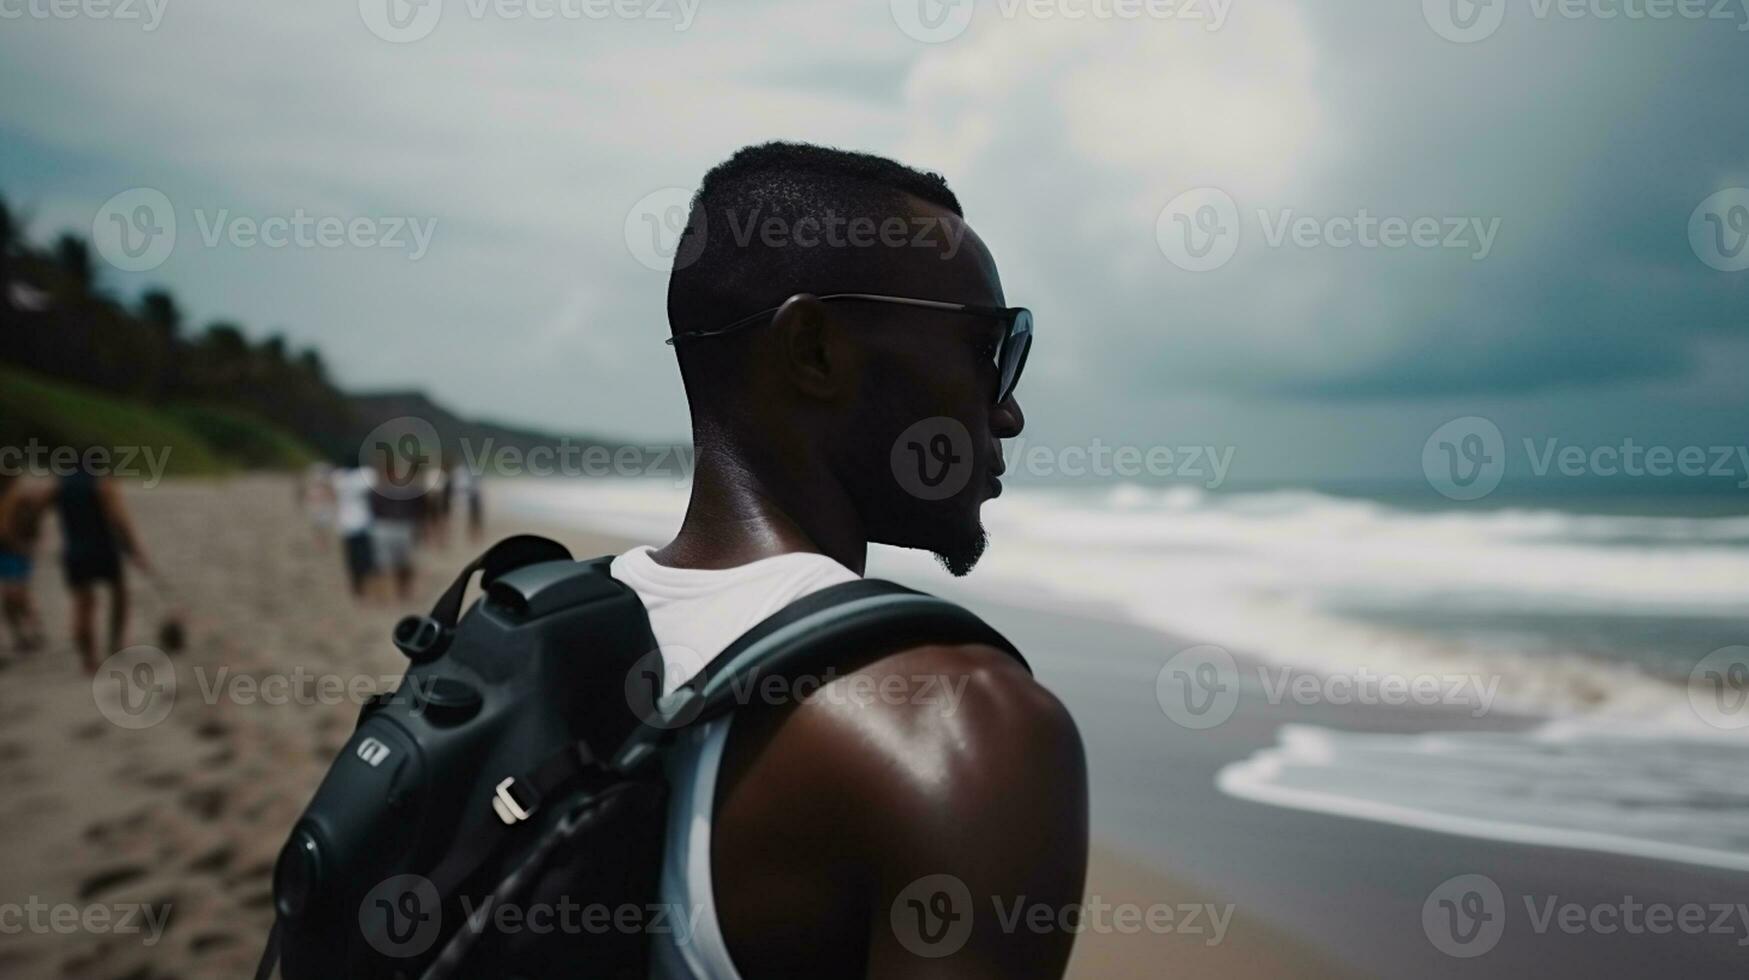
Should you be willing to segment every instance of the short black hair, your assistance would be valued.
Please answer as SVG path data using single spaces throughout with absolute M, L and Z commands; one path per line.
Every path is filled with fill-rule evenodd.
M 867 248 L 797 244 L 797 235 L 817 242 L 833 222 L 843 232 L 852 220 L 867 228 L 911 214 L 906 197 L 916 198 L 964 217 L 958 200 L 940 174 L 918 170 L 881 156 L 798 142 L 771 142 L 745 147 L 707 173 L 692 200 L 687 226 L 678 243 L 666 301 L 672 333 L 712 329 L 779 304 L 797 292 L 881 291 L 880 260 Z M 762 233 L 767 226 L 780 229 L 776 236 Z

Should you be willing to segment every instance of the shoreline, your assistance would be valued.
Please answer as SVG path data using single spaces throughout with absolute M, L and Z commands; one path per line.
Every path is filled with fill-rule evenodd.
M 1071 977 L 1148 976 L 1470 976 L 1477 967 L 1560 978 L 1653 973 L 1679 961 L 1692 973 L 1733 968 L 1742 951 L 1733 935 L 1569 935 L 1536 931 L 1517 904 L 1550 896 L 1594 906 L 1618 903 L 1738 903 L 1749 876 L 1609 854 L 1518 845 L 1266 805 L 1224 794 L 1215 783 L 1221 769 L 1275 743 L 1282 725 L 1305 724 L 1355 732 L 1515 731 L 1537 719 L 1471 718 L 1461 709 L 1272 705 L 1241 696 L 1230 720 L 1208 731 L 1189 731 L 1165 717 L 1154 684 L 1165 653 L 1191 641 L 1059 607 L 1026 608 L 961 597 L 1025 649 L 1042 683 L 1065 701 L 1081 728 L 1090 764 L 1094 849 L 1085 895 L 1107 903 L 1233 906 L 1225 935 L 1100 931 L 1078 937 Z M 105 931 L 0 933 L 0 972 L 9 977 L 124 976 L 234 977 L 252 972 L 270 921 L 270 873 L 279 845 L 354 724 L 356 703 L 269 704 L 206 694 L 209 685 L 184 681 L 170 717 L 150 728 L 128 732 L 101 717 L 67 639 L 53 522 L 38 554 L 37 591 L 51 643 L 36 655 L 0 657 L 0 756 L 11 792 L 0 800 L 0 901 L 64 903 L 83 908 L 130 903 L 173 909 L 160 942 Z M 293 506 L 288 480 L 258 476 L 171 484 L 127 494 L 148 549 L 187 608 L 189 641 L 176 669 L 255 680 L 295 672 L 396 679 L 405 661 L 387 640 L 401 606 L 356 606 L 345 593 L 338 547 L 323 547 Z M 1500 945 L 1477 963 L 1439 953 L 1424 928 L 1423 908 L 1440 884 L 1469 873 L 1498 882 L 1512 923 Z M 629 540 L 496 512 L 488 496 L 488 542 L 513 532 L 546 533 L 583 557 L 624 550 Z M 424 552 L 412 606 L 423 610 L 479 548 L 453 535 L 449 546 Z M 133 643 L 150 638 L 167 601 L 131 577 Z

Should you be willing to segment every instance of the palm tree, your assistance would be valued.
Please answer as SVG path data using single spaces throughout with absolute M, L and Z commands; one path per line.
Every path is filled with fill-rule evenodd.
M 139 315 L 143 320 L 157 328 L 165 340 L 174 342 L 178 337 L 182 323 L 182 312 L 171 294 L 162 289 L 152 289 L 141 295 Z
M 96 271 L 88 243 L 73 234 L 64 234 L 56 240 L 53 251 L 54 264 L 76 297 L 83 299 L 93 297 L 96 280 Z

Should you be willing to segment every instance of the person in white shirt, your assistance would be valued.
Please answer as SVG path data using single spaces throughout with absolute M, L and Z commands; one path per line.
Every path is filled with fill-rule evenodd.
M 375 486 L 375 475 L 370 469 L 361 466 L 355 457 L 335 469 L 330 478 L 335 505 L 335 526 L 343 545 L 342 550 L 349 587 L 355 597 L 364 599 L 375 572 L 372 535 L 371 497 Z
M 619 555 L 610 570 L 644 600 L 671 691 L 762 617 L 815 590 L 862 575 L 871 542 L 932 551 L 955 575 L 969 572 L 984 550 L 981 505 L 1000 493 L 1001 440 L 1018 435 L 1025 421 L 1013 392 L 1031 340 L 1031 313 L 1006 306 L 994 262 L 942 179 L 876 156 L 778 142 L 744 149 L 705 176 L 677 250 L 667 298 L 670 325 L 692 417 L 697 462 L 686 518 L 672 542 Z M 669 762 L 670 807 L 661 901 L 688 914 L 687 929 L 652 936 L 655 977 L 1045 978 L 1062 976 L 1075 937 L 1069 929 L 1005 929 L 990 907 L 1042 906 L 1067 913 L 1081 900 L 1087 854 L 1087 770 L 1077 728 L 1062 705 L 1005 652 L 990 646 L 933 644 L 912 639 L 852 663 L 807 696 L 742 708 L 726 720 L 687 731 Z M 782 223 L 792 234 L 737 239 L 729 229 L 753 216 Z M 906 228 L 906 235 L 851 239 L 857 228 Z

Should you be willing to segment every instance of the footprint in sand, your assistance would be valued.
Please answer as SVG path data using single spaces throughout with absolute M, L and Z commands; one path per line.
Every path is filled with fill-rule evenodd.
M 220 786 L 214 786 L 186 791 L 181 800 L 183 806 L 195 814 L 197 818 L 204 822 L 216 821 L 224 812 L 230 800 L 230 792 L 228 788 Z
M 229 867 L 235 856 L 235 848 L 227 844 L 215 847 L 191 861 L 188 866 L 188 871 L 205 874 L 220 874 Z
M 89 900 L 103 893 L 128 884 L 143 877 L 147 872 L 143 866 L 125 865 L 99 872 L 84 879 L 78 887 L 78 895 L 81 900 Z

